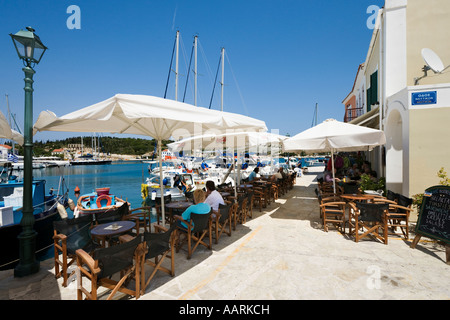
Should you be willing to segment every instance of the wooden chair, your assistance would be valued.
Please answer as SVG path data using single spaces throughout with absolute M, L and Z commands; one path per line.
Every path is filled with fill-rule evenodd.
M 359 186 L 356 184 L 344 183 L 342 187 L 343 189 L 343 194 L 360 194 Z
M 356 242 L 365 237 L 371 235 L 380 240 L 387 245 L 388 243 L 387 217 L 389 206 L 388 204 L 366 203 L 361 202 L 355 203 L 351 202 L 347 204 L 350 208 L 349 225 L 349 234 L 355 236 L 355 242 Z M 360 234 L 360 229 L 364 233 Z M 380 233 L 380 229 L 382 229 L 382 233 Z
M 156 233 L 144 232 L 143 236 L 143 240 L 146 245 L 146 252 L 145 257 L 142 261 L 141 276 L 142 294 L 144 294 L 146 288 L 154 277 L 158 270 L 162 271 L 174 277 L 175 273 L 175 258 L 174 251 L 175 251 L 176 225 L 172 224 L 170 228 L 168 229 L 158 225 L 155 225 L 155 230 L 159 231 Z M 152 266 L 153 270 L 149 277 L 145 280 L 145 264 Z M 167 258 L 170 259 L 170 269 L 162 266 L 163 261 Z
M 322 222 L 323 223 L 324 231 L 328 232 L 328 224 L 331 223 L 341 232 L 345 234 L 345 226 L 346 222 L 345 218 L 346 204 L 344 201 L 340 201 L 340 197 L 331 197 L 327 198 L 323 198 L 320 205 Z
M 99 245 L 92 240 L 90 232 L 93 225 L 91 215 L 83 215 L 78 218 L 68 219 L 53 222 L 54 232 L 53 241 L 54 239 L 54 253 L 55 275 L 57 279 L 63 276 L 63 287 L 67 286 L 68 277 L 72 275 L 76 271 L 72 271 L 70 275 L 68 275 L 68 268 L 76 262 L 76 249 L 83 249 L 90 253 L 93 249 Z
M 233 203 L 226 201 L 225 205 L 220 204 L 218 212 L 212 222 L 212 231 L 215 236 L 215 243 L 217 244 L 219 239 L 224 231 L 228 236 L 231 236 L 232 228 L 232 224 L 234 216 L 234 210 L 237 209 L 238 205 L 237 203 Z M 228 227 L 228 232 L 227 230 Z
M 187 258 L 190 259 L 193 253 L 200 244 L 204 245 L 206 247 L 210 250 L 212 249 L 212 230 L 211 211 L 207 214 L 201 214 L 191 213 L 190 221 L 186 221 L 180 216 L 173 216 L 177 220 L 177 231 L 178 237 L 176 247 L 177 253 L 184 243 L 187 242 L 188 250 L 188 254 Z M 205 243 L 203 240 L 207 234 L 209 237 L 209 243 Z M 182 242 L 180 238 L 184 234 L 185 238 Z M 180 223 L 184 223 L 187 227 L 184 226 Z M 192 242 L 195 242 L 193 246 L 192 247 Z
M 151 211 L 152 207 L 148 206 L 143 206 L 145 207 L 142 207 L 130 210 L 128 215 L 126 215 L 122 218 L 125 220 L 129 220 L 135 222 L 136 235 L 140 235 L 140 229 L 143 228 L 145 233 L 150 231 L 151 223 Z
M 343 187 L 342 187 L 337 184 L 335 185 L 336 191 L 334 191 L 333 182 L 324 182 L 321 185 L 320 189 L 319 187 L 319 193 L 323 194 L 323 195 L 327 194 L 326 195 L 336 194 L 338 195 L 343 194 L 345 193 Z
M 259 211 L 262 212 L 262 208 L 266 208 L 267 206 L 267 195 L 264 189 L 260 187 L 255 187 L 253 188 L 254 192 L 254 205 L 259 207 Z
M 254 194 L 253 190 L 252 190 L 247 193 L 247 201 L 246 216 L 246 220 L 247 218 L 252 219 L 253 217 L 253 210 Z
M 106 300 L 111 300 L 117 292 L 121 292 L 131 296 L 135 296 L 138 300 L 141 292 L 140 287 L 142 259 L 144 258 L 145 249 L 140 237 L 135 237 L 133 240 L 105 248 L 96 249 L 91 257 L 88 253 L 81 249 L 76 250 L 77 260 L 77 265 L 79 273 L 77 295 L 78 300 L 82 300 L 84 295 L 87 300 L 98 300 L 98 288 L 102 286 L 112 290 Z M 90 291 L 83 287 L 82 281 L 83 277 L 89 278 L 91 285 Z M 118 273 L 120 273 L 120 280 L 113 280 L 112 276 Z M 134 288 L 127 287 L 134 278 Z
M 127 202 L 115 210 L 107 211 L 103 213 L 99 214 L 95 214 L 95 218 L 97 223 L 100 224 L 123 220 L 123 217 L 129 214 L 129 205 Z
M 273 200 L 274 203 L 276 199 L 277 200 L 278 200 L 279 194 L 279 189 L 276 183 L 275 182 L 271 182 L 270 185 L 270 195 Z
M 395 233 L 396 228 L 399 227 L 404 236 L 405 240 L 409 240 L 409 218 L 412 208 L 399 205 L 396 201 L 389 200 L 384 198 L 374 198 L 374 203 L 384 203 L 389 205 L 389 209 L 387 215 L 387 227 L 391 229 Z
M 237 206 L 237 210 L 235 215 L 234 216 L 234 231 L 237 225 L 238 224 L 245 224 L 247 215 L 248 204 L 247 206 L 248 199 L 246 194 L 241 194 L 243 195 L 238 196 Z
M 162 220 L 161 198 L 160 197 L 156 197 L 158 198 L 155 198 L 155 205 L 157 220 L 157 224 L 159 225 L 161 220 Z M 167 214 L 169 210 L 166 207 L 165 210 L 165 217 L 166 223 L 171 224 L 173 223 L 169 214 Z M 164 206 L 172 201 L 172 198 L 170 194 L 165 196 L 164 197 Z
M 276 180 L 271 183 L 275 184 L 277 192 L 277 199 L 279 196 L 283 196 L 285 192 L 285 189 L 283 187 L 282 180 L 276 179 L 275 179 Z

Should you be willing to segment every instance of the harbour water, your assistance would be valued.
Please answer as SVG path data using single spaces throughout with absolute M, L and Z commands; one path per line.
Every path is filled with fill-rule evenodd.
M 132 208 L 136 208 L 140 207 L 142 201 L 141 194 L 141 185 L 149 175 L 147 170 L 148 164 L 136 161 L 120 161 L 109 164 L 101 165 L 90 165 L 57 167 L 51 167 L 33 170 L 33 177 L 36 179 L 42 179 L 46 180 L 46 191 L 51 188 L 58 189 L 60 186 L 60 178 L 64 177 L 66 186 L 69 190 L 69 196 L 75 203 L 77 200 L 74 190 L 78 186 L 80 190 L 80 195 L 93 192 L 96 188 L 105 187 L 110 187 L 110 193 L 130 202 Z
M 122 161 L 101 165 L 90 165 L 55 167 L 50 167 L 33 170 L 33 179 L 46 179 L 46 190 L 48 193 L 51 188 L 56 189 L 61 188 L 61 178 L 65 179 L 65 186 L 63 190 L 69 190 L 69 198 L 76 202 L 77 198 L 74 191 L 77 186 L 80 188 L 80 195 L 93 192 L 96 188 L 105 187 L 110 187 L 110 193 L 128 201 L 131 205 L 131 209 L 140 207 L 142 202 L 141 193 L 141 185 L 149 175 L 147 170 L 148 164 L 137 161 Z M 53 245 L 44 250 L 37 255 L 37 259 L 42 261 L 53 257 Z M 14 174 L 22 178 L 24 171 L 14 171 Z M 67 208 L 68 217 L 73 218 L 73 212 Z

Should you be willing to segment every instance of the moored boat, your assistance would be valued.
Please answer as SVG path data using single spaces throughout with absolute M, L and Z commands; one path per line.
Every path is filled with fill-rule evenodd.
M 22 231 L 22 227 L 20 223 L 22 218 L 23 188 L 23 183 L 12 179 L 6 180 L 8 181 L 0 184 L 0 241 L 3 245 L 0 248 L 0 270 L 13 269 L 19 261 L 19 243 L 18 236 Z M 68 206 L 69 200 L 66 193 L 62 195 L 53 194 L 53 189 L 50 189 L 50 193 L 46 193 L 45 188 L 46 180 L 34 180 L 32 200 L 34 211 L 35 222 L 32 229 L 36 232 L 36 258 L 38 259 L 47 255 L 49 250 L 53 244 L 53 222 L 66 217 L 67 213 L 65 210 Z
M 82 195 L 78 198 L 76 211 L 75 216 L 86 214 L 95 214 L 97 220 L 103 214 L 107 214 L 112 215 L 119 210 L 122 205 L 130 205 L 128 202 L 114 195 L 109 193 L 110 188 L 97 188 L 96 191 L 89 194 Z

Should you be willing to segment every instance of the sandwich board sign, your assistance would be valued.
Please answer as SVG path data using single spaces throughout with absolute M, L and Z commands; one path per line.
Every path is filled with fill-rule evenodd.
M 444 242 L 446 245 L 447 259 L 447 263 L 450 263 L 450 186 L 434 186 L 425 190 L 424 194 L 423 201 L 416 225 L 416 236 L 410 248 L 415 248 L 422 235 L 424 236 Z

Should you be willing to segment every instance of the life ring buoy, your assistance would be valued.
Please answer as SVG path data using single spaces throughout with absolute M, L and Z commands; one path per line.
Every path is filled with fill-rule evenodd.
M 110 206 L 112 202 L 112 200 L 110 196 L 108 195 L 101 195 L 97 197 L 96 204 L 98 208 L 101 208 L 102 206 L 101 201 L 105 199 L 107 200 L 106 206 Z

